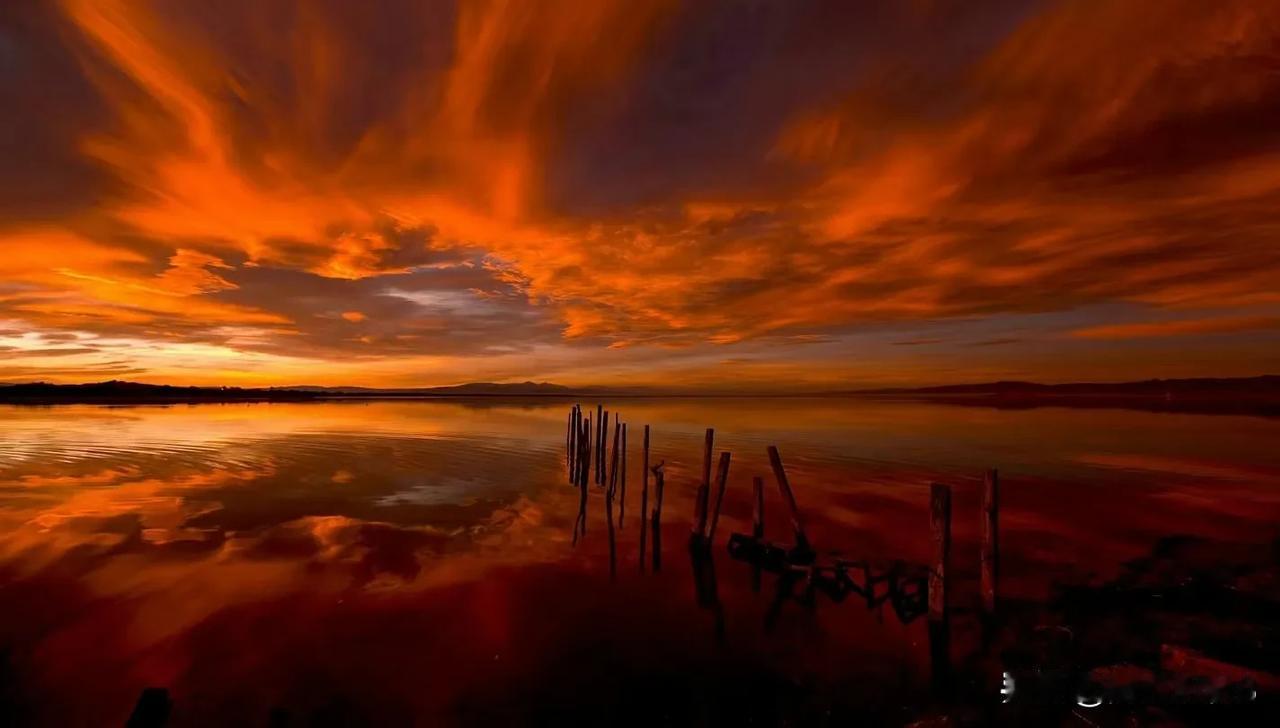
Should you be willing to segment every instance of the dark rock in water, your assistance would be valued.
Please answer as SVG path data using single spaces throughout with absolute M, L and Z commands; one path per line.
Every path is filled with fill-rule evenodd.
M 146 688 L 142 692 L 132 713 L 126 724 L 126 728 L 158 728 L 167 724 L 172 706 L 168 690 L 164 688 Z

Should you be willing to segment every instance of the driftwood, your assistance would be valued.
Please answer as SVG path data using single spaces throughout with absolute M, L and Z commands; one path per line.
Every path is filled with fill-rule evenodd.
M 728 548 L 731 558 L 749 563 L 756 569 L 779 575 L 779 592 L 766 618 L 766 627 L 789 597 L 812 609 L 819 593 L 837 604 L 854 595 L 861 597 L 868 608 L 877 608 L 888 602 L 901 621 L 906 624 L 926 614 L 926 569 L 897 561 L 884 564 L 837 559 L 828 564 L 798 563 L 793 559 L 794 549 L 771 543 L 745 534 L 735 533 L 730 536 Z M 794 589 L 804 584 L 804 590 L 797 596 Z

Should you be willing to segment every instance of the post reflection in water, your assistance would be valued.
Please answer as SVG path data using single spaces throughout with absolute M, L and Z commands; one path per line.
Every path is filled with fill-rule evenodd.
M 257 724 L 278 710 L 303 721 L 326 714 L 359 723 L 508 722 L 533 714 L 561 720 L 592 715 L 635 691 L 666 698 L 630 706 L 637 717 L 688 716 L 729 709 L 744 691 L 782 701 L 788 714 L 846 707 L 883 715 L 927 687 L 931 675 L 924 593 L 914 566 L 929 562 L 928 483 L 948 482 L 955 492 L 954 561 L 976 573 L 983 471 L 1001 467 L 1001 596 L 1043 598 L 1053 579 L 1091 572 L 1112 574 L 1163 535 L 1183 533 L 1247 544 L 1268 543 L 1280 514 L 1280 427 L 1271 419 L 1063 409 L 1011 411 L 831 400 L 628 400 L 623 420 L 652 427 L 649 462 L 632 454 L 627 469 L 648 468 L 647 495 L 588 487 L 599 424 L 585 401 L 574 438 L 576 483 L 566 484 L 565 402 L 540 400 L 115 407 L 0 408 L 0 654 L 5 654 L 3 710 L 37 724 L 123 724 L 146 687 L 167 689 L 174 721 Z M 768 444 L 780 449 L 814 549 L 851 555 L 785 571 L 725 550 L 737 533 L 757 537 L 753 478 L 770 476 Z M 684 514 L 692 513 L 706 426 L 716 427 L 716 447 L 734 454 L 712 550 L 662 563 L 662 544 L 684 541 Z M 787 503 L 766 487 L 758 497 L 771 522 L 786 523 Z M 961 568 L 952 604 L 980 603 Z M 599 526 L 630 497 L 625 515 L 642 528 Z M 784 710 L 751 702 L 742 710 Z

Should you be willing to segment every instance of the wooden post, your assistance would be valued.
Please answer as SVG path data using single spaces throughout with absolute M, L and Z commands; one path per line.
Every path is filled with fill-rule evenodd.
M 999 495 L 999 482 L 997 469 L 990 469 L 985 473 L 983 496 L 981 533 L 982 537 L 981 560 L 981 588 L 984 611 L 989 615 L 995 614 L 998 586 L 999 564 L 999 531 L 998 527 Z
M 569 481 L 571 485 L 576 485 L 577 472 L 576 468 L 578 455 L 577 451 L 578 447 L 578 434 L 580 419 L 580 409 L 578 405 L 573 406 L 570 415 L 569 463 L 568 461 Z
M 763 498 L 764 488 L 763 479 L 756 475 L 753 479 L 753 501 L 754 505 L 753 514 L 753 537 L 757 539 L 762 539 L 765 533 L 764 514 L 764 503 Z
M 573 543 L 576 544 L 580 537 L 585 537 L 586 531 L 586 514 L 588 483 L 591 467 L 591 445 L 590 441 L 591 429 L 590 415 L 581 424 L 578 441 L 577 473 L 576 484 L 580 492 L 579 511 L 574 526 Z
M 641 517 L 639 547 L 640 551 L 640 569 L 642 573 L 645 569 L 646 537 L 647 532 L 648 502 L 649 466 L 650 425 L 645 424 L 643 434 L 642 459 L 642 488 L 640 512 Z
M 789 510 L 796 543 L 796 551 L 803 553 L 811 553 L 812 549 L 805 533 L 801 516 L 778 451 L 775 446 L 768 446 L 768 453 L 771 465 L 780 490 Z
M 691 532 L 691 542 L 705 538 L 706 533 L 709 505 L 711 462 L 714 437 L 714 428 L 707 428 L 705 435 L 704 458 L 702 479 L 695 494 L 695 509 Z
M 661 559 L 661 517 L 664 489 L 664 473 L 663 468 L 665 460 L 651 468 L 655 479 L 655 505 L 651 519 L 652 537 L 652 543 L 651 547 L 653 568 L 655 572 L 660 571 Z
M 626 495 L 627 463 L 627 423 L 622 423 L 622 443 L 621 466 L 619 498 L 619 504 L 618 527 L 621 531 L 624 522 Z
M 729 451 L 723 451 L 720 456 L 717 473 L 717 497 L 709 529 L 706 535 L 706 544 L 709 548 L 713 545 L 715 533 L 725 492 L 731 455 Z
M 620 454 L 620 444 L 621 428 L 617 423 L 617 415 L 615 412 L 614 419 L 615 417 L 614 435 L 607 486 L 607 492 L 611 498 L 615 495 L 618 482 L 618 473 Z
M 930 531 L 933 548 L 932 563 L 929 571 L 928 586 L 928 618 L 932 621 L 940 621 L 945 619 L 947 612 L 947 571 L 950 542 L 951 493 L 950 486 L 934 483 L 931 487 L 930 510 Z
M 600 457 L 600 467 L 599 471 L 598 484 L 603 487 L 607 485 L 608 471 L 608 443 L 610 415 L 608 411 L 604 411 L 603 415 L 601 441 L 599 445 Z
M 603 457 L 600 451 L 600 443 L 603 441 L 602 430 L 604 415 L 602 405 L 598 404 L 596 414 L 595 448 L 592 453 L 592 458 L 594 462 L 595 477 L 594 482 L 601 483 L 601 471 L 603 468 Z
M 610 581 L 614 581 L 616 577 L 616 540 L 613 516 L 613 509 L 614 489 L 611 484 L 606 490 L 605 496 L 606 510 L 606 518 L 609 554 Z M 613 471 L 611 475 L 616 481 L 616 474 L 618 458 L 617 449 L 617 437 L 615 428 L 615 443 L 613 459 Z
M 758 542 L 762 542 L 764 537 L 764 482 L 760 476 L 754 476 L 752 481 L 753 493 L 753 524 L 752 535 Z M 752 592 L 759 593 L 761 586 L 762 569 L 760 561 L 756 560 L 752 566 L 751 578 Z
M 714 432 L 714 428 L 707 428 L 705 434 L 704 455 L 702 484 L 710 487 L 711 461 L 713 448 Z

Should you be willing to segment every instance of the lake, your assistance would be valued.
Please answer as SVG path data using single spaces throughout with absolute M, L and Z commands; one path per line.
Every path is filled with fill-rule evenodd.
M 930 482 L 950 484 L 953 491 L 952 602 L 960 611 L 976 603 L 980 492 L 984 468 L 998 467 L 1001 478 L 1001 598 L 1042 600 L 1057 582 L 1107 578 L 1166 535 L 1187 534 L 1244 544 L 1265 544 L 1276 538 L 1280 512 L 1280 419 L 1058 407 L 1018 410 L 839 398 L 617 399 L 603 404 L 628 422 L 627 496 L 616 536 L 616 577 L 611 579 L 603 492 L 590 488 L 586 540 L 571 544 L 579 493 L 568 484 L 564 449 L 570 400 L 434 400 L 217 405 L 0 407 L 0 706 L 23 722 L 53 725 L 123 724 L 144 687 L 165 687 L 174 699 L 174 724 L 570 724 L 599 722 L 740 723 L 741 716 L 820 718 L 851 704 L 886 722 L 908 719 L 924 692 L 930 671 L 926 625 L 854 602 L 808 604 L 774 595 L 769 575 L 758 592 L 751 567 L 727 557 L 727 536 L 751 530 L 751 477 L 765 478 L 766 538 L 789 543 L 789 522 L 765 452 L 777 445 L 816 550 L 856 559 L 928 562 Z M 706 600 L 694 583 L 687 543 L 706 427 L 715 427 L 715 449 L 733 453 L 714 551 L 715 599 Z M 641 432 L 651 425 L 651 461 L 666 461 L 660 572 L 640 563 Z

